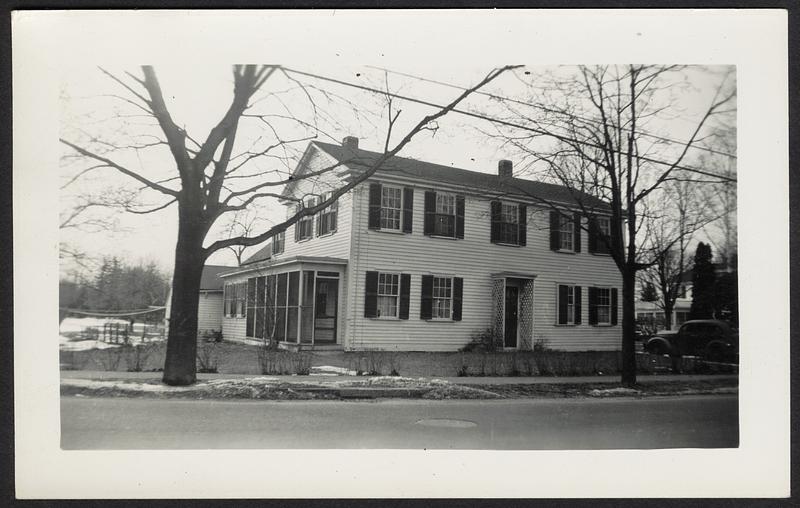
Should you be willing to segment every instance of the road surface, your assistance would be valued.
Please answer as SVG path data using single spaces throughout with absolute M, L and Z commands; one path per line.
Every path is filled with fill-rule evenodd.
M 709 395 L 635 399 L 528 399 L 435 401 L 390 399 L 374 401 L 327 401 L 177 400 L 65 397 L 61 399 L 62 449 L 162 449 L 323 448 L 478 449 L 566 449 L 709 448 L 738 446 L 738 401 L 736 395 L 714 396 Z

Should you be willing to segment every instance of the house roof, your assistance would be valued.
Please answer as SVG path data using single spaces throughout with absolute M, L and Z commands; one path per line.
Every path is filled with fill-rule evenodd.
M 205 265 L 203 269 L 201 277 L 200 290 L 211 291 L 222 291 L 223 287 L 223 282 L 219 275 L 224 272 L 234 269 L 233 267 L 216 265 Z
M 582 192 L 572 190 L 567 187 L 543 182 L 513 177 L 501 177 L 495 173 L 485 173 L 457 168 L 403 157 L 394 156 L 386 161 L 378 171 L 383 174 L 392 173 L 417 179 L 422 179 L 508 194 L 524 196 L 547 203 L 576 204 L 579 198 L 587 207 L 609 209 L 608 203 Z M 340 162 L 347 162 L 348 167 L 355 169 L 359 166 L 367 167 L 380 157 L 380 153 L 316 141 L 311 142 Z
M 260 249 L 241 263 L 242 266 L 270 259 L 272 254 L 272 243 L 270 242 L 265 245 Z

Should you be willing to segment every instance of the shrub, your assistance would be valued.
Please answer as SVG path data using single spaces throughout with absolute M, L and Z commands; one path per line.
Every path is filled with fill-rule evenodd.
M 400 376 L 399 369 L 401 364 L 400 361 L 400 356 L 396 350 L 391 352 L 387 352 L 387 358 L 390 376 Z
M 494 329 L 490 327 L 478 332 L 473 333 L 469 343 L 464 346 L 459 350 L 462 352 L 494 352 L 502 342 L 502 338 L 495 333 Z
M 110 348 L 96 350 L 93 358 L 96 364 L 104 371 L 117 371 L 123 356 L 123 348 L 117 347 L 108 347 Z
M 127 371 L 132 372 L 139 372 L 143 371 L 149 358 L 160 349 L 160 344 L 151 342 L 146 344 L 140 344 L 136 346 L 126 346 L 124 355 L 126 363 Z
M 312 355 L 307 352 L 300 351 L 298 352 L 288 352 L 292 367 L 292 374 L 301 375 L 310 375 L 312 360 Z
M 197 353 L 198 372 L 203 373 L 217 373 L 218 365 L 218 346 L 216 342 L 203 340 L 198 344 Z

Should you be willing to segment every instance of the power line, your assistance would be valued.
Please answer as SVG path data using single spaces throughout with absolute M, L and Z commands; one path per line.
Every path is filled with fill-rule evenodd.
M 330 82 L 400 99 L 439 109 L 446 107 L 439 104 L 370 87 L 337 79 L 283 67 L 284 71 Z M 568 138 L 564 136 L 508 121 L 486 116 L 453 107 L 450 111 L 463 115 L 511 127 L 529 131 L 558 139 L 565 142 L 579 144 L 602 150 L 605 147 L 588 142 Z M 666 166 L 681 170 L 732 182 L 736 182 L 736 179 L 691 167 L 674 164 L 644 156 L 632 154 L 634 158 L 655 164 Z M 619 154 L 628 155 L 619 149 Z
M 527 103 L 527 102 L 490 93 L 478 90 L 472 93 L 482 95 L 496 100 L 500 100 L 514 103 L 534 108 L 553 113 L 562 113 L 557 110 L 543 106 Z M 401 72 L 374 66 L 366 66 L 366 67 L 427 82 L 461 90 L 467 90 L 466 88 L 449 83 Z M 679 144 L 686 144 L 687 142 L 664 136 L 655 135 L 645 131 L 637 130 L 637 133 L 643 136 L 663 141 Z M 691 148 L 729 157 L 736 159 L 737 155 L 706 147 L 694 145 Z M 572 114 L 572 116 L 585 122 L 592 123 L 599 125 L 601 122 L 597 120 Z M 624 127 L 620 127 L 623 131 L 631 132 L 631 129 Z

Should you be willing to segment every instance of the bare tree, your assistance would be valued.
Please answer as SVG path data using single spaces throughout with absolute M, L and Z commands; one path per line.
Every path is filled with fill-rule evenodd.
M 735 83 L 727 73 L 717 79 L 716 93 L 694 124 L 687 139 L 678 140 L 648 132 L 648 126 L 666 125 L 680 118 L 684 105 L 679 102 L 680 91 L 690 86 L 680 75 L 682 68 L 675 66 L 626 65 L 622 66 L 585 66 L 561 68 L 547 74 L 530 76 L 519 74 L 520 79 L 531 84 L 532 94 L 523 100 L 498 99 L 505 107 L 506 115 L 494 134 L 516 150 L 532 172 L 570 188 L 575 207 L 589 218 L 587 229 L 602 215 L 610 214 L 611 235 L 602 235 L 598 240 L 605 244 L 622 277 L 622 383 L 630 385 L 636 383 L 635 342 L 635 309 L 637 272 L 656 263 L 653 250 L 641 250 L 641 216 L 647 214 L 651 197 L 666 184 L 677 181 L 690 182 L 694 184 L 722 182 L 730 178 L 687 165 L 692 148 L 703 147 L 706 129 L 713 119 L 732 112 L 730 106 L 735 96 Z M 557 211 L 563 206 L 532 195 Z M 601 198 L 611 206 L 607 208 L 586 197 Z M 667 252 L 679 239 L 673 239 L 661 247 Z
M 300 82 L 279 65 L 236 65 L 233 69 L 233 97 L 225 113 L 202 141 L 196 139 L 172 116 L 154 68 L 143 65 L 140 76 L 125 72 L 124 76 L 100 70 L 124 90 L 124 95 L 115 97 L 131 108 L 135 117 L 149 129 L 140 134 L 128 135 L 125 142 L 100 141 L 90 136 L 82 141 L 61 137 L 62 143 L 93 164 L 94 168 L 112 169 L 139 184 L 143 189 L 161 194 L 165 200 L 141 212 L 154 212 L 176 203 L 178 210 L 178 233 L 172 289 L 171 314 L 163 378 L 164 384 L 187 385 L 196 382 L 196 370 L 198 290 L 205 260 L 216 251 L 237 246 L 246 247 L 259 244 L 282 232 L 302 218 L 317 213 L 370 176 L 421 132 L 434 129 L 436 120 L 445 115 L 470 94 L 512 67 L 496 68 L 477 84 L 462 93 L 446 106 L 422 118 L 401 136 L 393 131 L 401 110 L 390 111 L 382 156 L 364 167 L 360 175 L 332 191 L 329 198 L 313 206 L 305 206 L 303 197 L 283 197 L 275 188 L 299 179 L 318 178 L 341 164 L 293 176 L 275 169 L 266 169 L 258 164 L 266 160 L 287 160 L 285 151 L 294 144 L 314 138 L 322 131 L 316 121 L 321 114 L 312 95 L 315 89 Z M 256 201 L 283 198 L 296 201 L 300 207 L 286 220 L 264 230 L 207 242 L 208 233 L 220 216 L 245 210 Z M 313 111 L 312 118 L 300 118 L 284 102 L 285 113 L 257 113 L 251 109 L 263 99 L 254 98 L 268 79 L 281 72 L 307 97 Z M 144 165 L 136 169 L 117 158 L 125 151 L 139 153 L 146 149 L 162 150 L 159 165 L 164 165 L 164 155 L 169 154 L 175 171 L 158 179 Z M 243 122 L 254 120 L 263 131 L 243 150 L 237 140 Z M 284 138 L 279 130 L 287 122 L 307 128 L 309 133 L 302 137 Z M 276 91 L 267 94 L 264 100 L 282 103 Z M 324 93 L 326 100 L 332 100 L 332 95 Z

